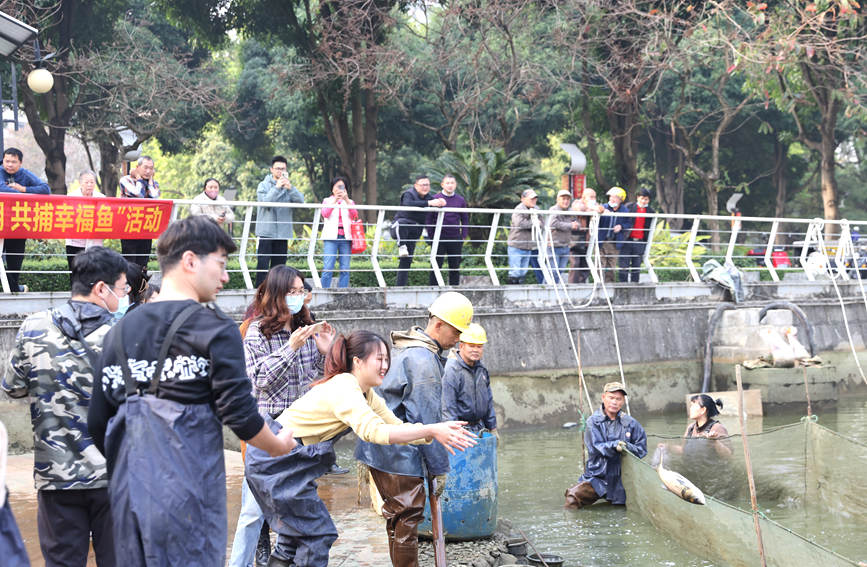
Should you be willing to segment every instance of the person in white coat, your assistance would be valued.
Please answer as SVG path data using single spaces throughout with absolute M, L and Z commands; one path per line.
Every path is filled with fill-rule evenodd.
M 234 214 L 230 206 L 226 205 L 226 199 L 220 195 L 220 183 L 214 178 L 208 178 L 204 183 L 202 192 L 193 199 L 194 203 L 190 207 L 190 215 L 202 215 L 211 218 L 223 228 L 229 227 L 234 220 Z
M 324 225 L 322 231 L 322 239 L 324 244 L 323 257 L 323 271 L 321 279 L 321 286 L 327 289 L 331 285 L 335 261 L 339 258 L 339 272 L 338 287 L 343 288 L 349 287 L 350 276 L 349 271 L 351 256 L 351 221 L 359 218 L 357 210 L 351 207 L 356 204 L 349 198 L 346 179 L 342 177 L 335 177 L 332 181 L 332 195 L 323 200 L 322 216 L 324 220 Z

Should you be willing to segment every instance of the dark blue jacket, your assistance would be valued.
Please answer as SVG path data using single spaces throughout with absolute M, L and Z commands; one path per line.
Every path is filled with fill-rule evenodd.
M 625 441 L 628 450 L 641 459 L 647 454 L 647 441 L 645 432 L 642 427 L 636 420 L 622 412 L 613 420 L 609 419 L 602 408 L 595 411 L 587 421 L 585 435 L 585 443 L 588 453 L 587 467 L 578 482 L 590 482 L 597 494 L 614 504 L 626 504 L 626 495 L 620 478 L 621 472 L 621 453 L 617 452 L 616 448 L 619 441 Z
M 598 233 L 598 240 L 600 245 L 606 241 L 610 241 L 615 242 L 618 251 L 621 247 L 623 242 L 627 237 L 630 230 L 631 230 L 634 218 L 624 216 L 617 214 L 627 212 L 624 204 L 621 204 L 616 211 L 611 207 L 609 203 L 606 203 L 603 208 L 610 212 L 607 214 L 603 213 L 600 217 Z M 612 230 L 617 224 L 622 227 L 620 231 L 616 233 Z
M 497 426 L 488 370 L 479 361 L 473 366 L 468 365 L 459 354 L 454 358 L 449 358 L 446 363 L 443 379 L 442 408 L 444 420 L 454 420 L 467 421 L 469 428 L 475 431 L 482 429 L 494 430 Z
M 49 194 L 50 190 L 49 185 L 31 172 L 21 167 L 13 176 L 9 174 L 4 170 L 0 169 L 0 192 L 7 193 L 20 193 L 15 189 L 11 188 L 8 184 L 10 182 L 18 183 L 26 188 L 26 193 L 39 194 Z
M 442 350 L 438 343 L 424 332 L 419 326 L 408 331 L 393 332 L 391 336 L 394 347 L 391 365 L 381 385 L 375 389 L 396 417 L 407 423 L 434 424 L 442 421 L 442 378 L 445 361 L 442 357 Z M 428 445 L 380 445 L 359 441 L 355 453 L 355 458 L 373 468 L 392 474 L 419 477 L 442 475 L 449 471 L 449 456 L 444 446 L 435 441 Z
M 429 192 L 423 196 L 417 193 L 413 186 L 402 193 L 399 205 L 406 207 L 419 207 L 420 211 L 399 211 L 395 213 L 394 219 L 403 223 L 410 224 L 425 225 L 428 210 L 428 206 L 427 202 L 433 199 L 433 195 Z

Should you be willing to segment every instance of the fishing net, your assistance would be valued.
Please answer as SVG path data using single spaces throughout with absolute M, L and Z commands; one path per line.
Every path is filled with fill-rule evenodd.
M 793 531 L 810 541 L 809 551 L 813 553 L 813 546 L 830 548 L 848 557 L 867 560 L 867 548 L 862 535 L 867 528 L 867 492 L 863 488 L 863 475 L 867 468 L 867 445 L 839 434 L 808 418 L 800 422 L 747 435 L 758 504 L 764 521 L 776 521 L 768 526 L 770 540 L 789 541 Z M 666 468 L 679 472 L 713 499 L 713 507 L 721 516 L 712 518 L 715 523 L 742 525 L 747 541 L 755 542 L 742 434 L 716 440 L 698 438 L 686 440 L 669 436 L 648 434 L 648 462 L 654 464 L 660 455 L 653 452 L 661 442 L 667 445 Z M 646 493 L 647 487 L 639 484 L 637 489 Z M 775 535 L 779 530 L 787 533 L 786 537 Z

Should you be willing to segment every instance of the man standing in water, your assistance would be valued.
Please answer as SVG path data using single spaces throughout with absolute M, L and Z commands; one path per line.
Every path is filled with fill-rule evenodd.
M 588 420 L 585 433 L 585 443 L 588 453 L 587 467 L 576 485 L 568 489 L 565 494 L 566 501 L 565 506 L 571 508 L 581 508 L 592 504 L 598 499 L 603 498 L 616 505 L 623 505 L 626 501 L 626 494 L 621 482 L 621 453 L 624 447 L 639 458 L 643 458 L 647 452 L 645 431 L 635 419 L 621 412 L 627 393 L 621 382 L 611 382 L 604 385 L 602 397 L 602 407 L 596 410 Z
M 443 354 L 457 343 L 461 332 L 468 330 L 473 314 L 473 307 L 469 299 L 457 292 L 448 292 L 439 296 L 430 306 L 428 323 L 424 329 L 416 326 L 407 331 L 392 332 L 391 337 L 394 347 L 391 365 L 381 385 L 376 390 L 393 413 L 404 422 L 430 424 L 442 422 L 442 379 L 445 361 Z M 449 471 L 448 452 L 439 442 L 428 445 L 379 445 L 359 441 L 355 454 L 356 459 L 368 465 L 375 484 L 384 502 L 382 512 L 385 517 L 392 565 L 396 567 L 418 567 L 418 544 L 417 525 L 422 522 L 425 503 L 425 477 L 437 477 L 437 496 L 445 486 L 445 476 Z

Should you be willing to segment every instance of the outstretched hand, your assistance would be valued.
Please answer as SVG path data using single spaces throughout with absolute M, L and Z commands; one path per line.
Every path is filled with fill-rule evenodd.
M 432 427 L 432 437 L 442 444 L 450 454 L 455 455 L 455 448 L 462 451 L 477 444 L 476 440 L 477 436 L 462 427 L 468 423 L 464 421 L 448 421 L 435 424 Z

